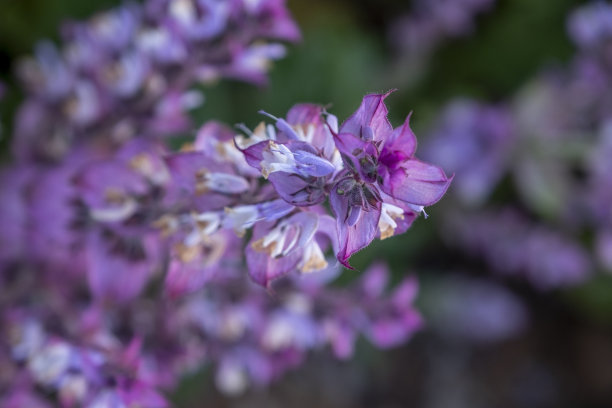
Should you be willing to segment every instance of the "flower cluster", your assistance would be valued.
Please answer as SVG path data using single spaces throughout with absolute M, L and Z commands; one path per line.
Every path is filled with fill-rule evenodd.
M 0 259 L 2 288 L 2 331 L 11 334 L 2 341 L 2 387 L 11 390 L 2 402 L 5 406 L 44 405 L 37 388 L 53 395 L 62 406 L 167 406 L 161 391 L 171 390 L 181 376 L 209 362 L 216 363 L 217 387 L 228 393 L 238 393 L 250 384 L 266 384 L 300 362 L 308 350 L 329 344 L 339 358 L 350 357 L 357 334 L 363 333 L 381 348 L 400 343 L 421 326 L 420 316 L 412 307 L 417 285 L 409 278 L 385 297 L 386 271 L 378 265 L 351 289 L 328 289 L 323 285 L 356 253 L 377 237 L 383 239 L 405 231 L 424 208 L 442 198 L 450 182 L 441 169 L 415 159 L 416 140 L 407 121 L 395 130 L 387 119 L 386 94 L 367 95 L 355 113 L 339 126 L 337 118 L 318 105 L 295 105 L 283 119 L 261 112 L 273 122 L 237 132 L 215 121 L 203 125 L 192 142 L 173 152 L 158 135 L 169 131 L 167 113 L 184 115 L 182 100 L 196 74 L 230 75 L 243 54 L 254 36 L 292 32 L 280 2 L 151 1 L 142 8 L 127 6 L 84 25 L 70 26 L 71 52 L 61 58 L 50 46 L 43 46 L 38 63 L 28 68 L 32 94 L 21 110 L 16 132 L 17 161 L 0 173 Z M 156 60 L 152 49 L 138 49 L 145 26 L 157 31 L 153 39 L 198 43 L 194 50 L 175 60 Z M 147 70 L 117 66 L 117 82 L 107 83 L 97 69 L 112 61 L 146 55 Z M 77 65 L 90 60 L 75 58 L 94 47 L 101 50 L 94 67 Z M 165 80 L 159 95 L 148 95 L 149 81 Z M 273 19 L 274 24 L 245 18 L 244 13 Z M 219 55 L 207 48 L 212 46 L 239 52 Z M 176 94 L 166 110 L 154 107 Z M 331 262 L 326 254 L 331 247 L 337 259 Z M 234 26 L 238 20 L 248 36 Z M 151 15 L 160 17 L 154 27 Z M 142 73 L 142 78 L 122 78 Z
M 284 120 L 265 113 L 275 122 L 238 133 L 215 121 L 203 125 L 193 142 L 172 153 L 159 140 L 140 137 L 127 141 L 118 149 L 97 143 L 76 145 L 60 163 L 18 162 L 2 172 L 0 212 L 3 229 L 0 234 L 5 332 L 14 332 L 7 350 L 26 367 L 13 388 L 29 390 L 34 384 L 55 391 L 65 407 L 84 402 L 106 406 L 116 401 L 164 407 L 158 388 L 170 387 L 179 376 L 208 361 L 217 362 L 217 386 L 230 393 L 242 391 L 250 382 L 265 384 L 301 360 L 305 351 L 329 343 L 340 358 L 350 356 L 356 335 L 361 331 L 381 347 L 398 344 L 420 326 L 420 319 L 411 305 L 417 287 L 411 279 L 394 290 L 390 298 L 382 297 L 387 273 L 378 266 L 353 289 L 337 290 L 323 288 L 325 277 L 342 265 L 349 266 L 349 257 L 378 237 L 383 239 L 405 231 L 425 207 L 440 199 L 451 182 L 440 169 L 415 159 L 416 140 L 407 122 L 395 129 L 387 121 L 386 94 L 367 95 L 358 110 L 339 127 L 337 118 L 315 105 L 295 105 Z M 277 292 L 272 297 L 245 279 L 244 263 L 252 281 Z M 327 248 L 332 247 L 338 261 L 328 267 Z M 173 368 L 163 376 L 155 372 L 160 366 Z M 273 286 L 271 281 L 286 275 L 292 277 Z M 307 280 L 302 275 L 328 270 Z M 10 398 L 34 398 L 20 392 Z M 85 308 L 85 315 L 70 316 Z
M 183 376 L 212 362 L 218 388 L 227 393 L 240 393 L 249 385 L 265 385 L 302 361 L 308 351 L 330 345 L 337 358 L 349 358 L 360 333 L 382 348 L 407 340 L 422 322 L 412 305 L 418 287 L 411 277 L 387 293 L 386 267 L 377 264 L 352 286 L 339 289 L 325 287 L 356 252 L 378 237 L 382 239 L 404 232 L 424 208 L 440 199 L 451 182 L 440 169 L 415 159 L 416 140 L 407 122 L 394 130 L 387 119 L 386 94 L 367 95 L 358 110 L 340 126 L 336 117 L 315 104 L 295 105 L 283 119 L 264 113 L 273 122 L 237 131 L 213 120 L 201 126 L 194 140 L 176 151 L 162 137 L 190 127 L 186 111 L 202 101 L 191 86 L 226 76 L 261 84 L 269 61 L 283 56 L 283 46 L 265 40 L 298 40 L 299 34 L 281 0 L 149 0 L 141 4 L 127 4 L 84 23 L 67 25 L 61 50 L 46 42 L 38 47 L 35 58 L 25 59 L 19 69 L 28 94 L 15 119 L 14 146 L 16 161 L 0 170 L 0 331 L 8 334 L 0 340 L 0 405 L 8 407 L 48 407 L 50 400 L 64 407 L 168 406 L 164 393 L 171 392 Z
M 208 0 L 148 0 L 143 4 L 129 3 L 95 17 L 88 22 L 68 24 L 63 30 L 64 46 L 60 49 L 46 41 L 38 46 L 34 57 L 24 59 L 18 69 L 28 95 L 18 114 L 15 135 L 15 154 L 21 157 L 61 158 L 76 140 L 99 138 L 119 144 L 135 136 L 162 136 L 190 129 L 187 112 L 202 103 L 202 94 L 189 88 L 195 83 L 209 83 L 219 78 L 233 78 L 263 84 L 270 61 L 282 57 L 285 51 L 282 45 L 268 40 L 297 41 L 301 34 L 285 8 L 283 0 L 230 1 Z
M 163 246 L 169 246 L 170 265 L 166 282 L 170 291 L 181 293 L 198 289 L 214 274 L 229 251 L 235 251 L 236 239 L 252 228 L 253 232 L 246 249 L 246 259 L 252 279 L 266 287 L 271 280 L 297 269 L 307 273 L 327 267 L 322 248 L 331 243 L 340 262 L 346 266 L 351 255 L 366 246 L 376 237 L 385 238 L 405 231 L 423 208 L 439 199 L 451 182 L 440 169 L 413 158 L 416 141 L 407 123 L 394 130 L 386 119 L 385 95 L 368 95 L 356 113 L 338 129 L 335 117 L 312 105 L 299 105 L 291 109 L 286 119 L 276 119 L 276 126 L 262 124 L 247 137 L 237 136 L 228 127 L 212 122 L 202 126 L 195 141 L 180 152 L 170 154 L 157 142 L 141 138 L 130 141 L 114 153 L 86 147 L 73 150 L 60 165 L 10 169 L 4 175 L 14 180 L 3 189 L 6 225 L 12 227 L 4 229 L 2 259 L 31 257 L 64 272 L 86 270 L 92 291 L 102 297 L 130 299 L 140 291 L 152 273 L 164 263 Z M 329 195 L 333 216 L 326 214 L 323 205 Z
M 213 282 L 203 291 L 179 300 L 140 298 L 121 308 L 108 304 L 83 305 L 85 312 L 76 309 L 73 297 L 67 297 L 64 283 L 37 287 L 35 292 L 15 284 L 10 287 L 22 292 L 12 292 L 14 297 L 42 297 L 44 302 L 33 302 L 27 307 L 4 309 L 0 325 L 8 337 L 3 339 L 2 382 L 10 391 L 0 400 L 3 407 L 48 407 L 42 395 L 55 395 L 61 406 L 111 407 L 136 405 L 151 407 L 168 407 L 162 391 L 170 391 L 181 377 L 211 363 L 215 364 L 215 382 L 220 391 L 231 395 L 241 393 L 249 386 L 263 386 L 302 362 L 307 351 L 329 346 L 338 358 L 350 358 L 357 335 L 362 333 L 379 347 L 389 347 L 407 340 L 421 325 L 421 318 L 412 305 L 417 289 L 415 279 L 407 278 L 388 295 L 384 294 L 389 272 L 381 265 L 376 265 L 351 287 L 331 290 L 324 285 L 340 271 L 334 269 L 300 278 L 286 280 L 276 288 L 275 296 L 268 296 L 246 279 L 241 267 L 226 268 L 224 277 Z

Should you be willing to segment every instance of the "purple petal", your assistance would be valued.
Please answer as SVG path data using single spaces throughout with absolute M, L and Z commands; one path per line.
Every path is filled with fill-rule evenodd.
M 270 282 L 275 279 L 288 273 L 297 267 L 300 260 L 300 254 L 296 252 L 292 252 L 286 256 L 275 258 L 271 257 L 265 252 L 258 251 L 253 248 L 253 243 L 262 238 L 266 231 L 261 223 L 255 225 L 254 230 L 253 238 L 246 247 L 246 258 L 249 275 L 254 282 L 264 287 L 268 287 Z
M 322 177 L 332 174 L 336 169 L 334 165 L 327 160 L 312 153 L 301 150 L 293 151 L 294 156 L 299 168 L 305 176 Z
M 350 133 L 342 133 L 334 135 L 334 141 L 336 146 L 342 155 L 343 161 L 346 167 L 350 169 L 354 172 L 358 173 L 361 167 L 358 156 L 368 148 L 369 143 L 360 139 L 358 136 Z
M 411 114 L 409 114 L 403 125 L 395 129 L 389 138 L 386 140 L 381 153 L 381 161 L 385 161 L 383 159 L 386 155 L 401 156 L 407 159 L 413 157 L 417 146 L 417 140 L 409 125 Z M 397 154 L 401 151 L 401 155 Z M 395 166 L 388 166 L 392 168 Z
M 392 197 L 406 202 L 412 204 L 425 206 L 430 205 L 438 201 L 444 194 L 450 185 L 452 177 L 448 179 L 441 168 L 416 160 L 409 160 L 404 162 L 400 168 L 387 174 L 382 187 L 383 191 Z
M 265 24 L 259 24 L 258 29 L 259 34 L 266 38 L 272 38 L 292 42 L 296 42 L 300 40 L 301 36 L 299 28 L 292 18 L 286 7 L 284 0 L 271 0 L 263 2 L 252 2 L 257 8 L 256 13 L 261 18 L 265 18 Z
M 283 245 L 282 252 L 288 252 L 275 257 L 265 248 L 261 248 L 257 247 L 257 243 L 261 241 L 273 228 L 277 228 L 280 224 L 274 224 L 266 222 L 261 222 L 255 225 L 253 233 L 253 237 L 247 246 L 246 251 L 246 256 L 249 273 L 253 281 L 265 287 L 267 287 L 271 281 L 288 273 L 295 269 L 302 258 L 305 245 L 312 240 L 318 228 L 319 216 L 312 212 L 302 211 L 292 216 L 288 219 L 280 222 L 291 226 L 294 231 L 290 234 L 288 233 Z
M 281 198 L 291 205 L 300 206 L 310 206 L 321 203 L 325 200 L 325 196 L 324 192 L 321 188 L 311 184 L 302 177 L 292 174 L 284 172 L 275 172 L 270 174 L 268 178 Z
M 413 275 L 411 277 L 404 279 L 400 284 L 396 286 L 391 296 L 392 302 L 397 309 L 400 310 L 404 309 L 410 306 L 415 300 L 417 296 L 419 289 L 419 285 L 417 280 Z
M 344 122 L 340 128 L 339 133 L 349 133 L 361 137 L 363 131 L 367 128 L 371 129 L 373 140 L 386 140 L 393 131 L 393 129 L 387 118 L 388 111 L 384 103 L 384 99 L 393 91 L 390 91 L 384 94 L 371 94 L 364 97 L 360 106 L 355 113 Z
M 363 276 L 361 284 L 363 290 L 367 297 L 372 298 L 377 298 L 382 295 L 388 283 L 389 275 L 388 267 L 384 263 L 378 262 L 371 266 L 370 266 Z
M 308 104 L 307 103 L 294 105 L 287 114 L 287 122 L 293 125 L 300 125 L 320 123 L 321 121 L 322 107 L 318 105 L 312 104 Z
M 125 206 L 122 204 L 112 204 L 109 195 L 113 195 L 117 198 L 122 197 L 126 199 L 133 196 L 144 195 L 148 190 L 148 185 L 142 176 L 133 170 L 126 164 L 118 160 L 107 160 L 109 161 L 94 163 L 84 167 L 78 174 L 76 182 L 78 191 L 85 202 L 92 210 L 99 210 L 111 215 L 118 221 L 123 219 L 132 215 L 135 208 L 127 212 L 121 210 L 120 208 Z
M 356 337 L 355 331 L 347 325 L 339 323 L 333 326 L 333 331 L 331 334 L 331 345 L 335 356 L 340 359 L 349 359 L 353 354 Z
M 275 124 L 278 129 L 283 133 L 287 140 L 300 140 L 296 132 L 290 124 L 285 120 L 281 118 L 278 118 L 260 109 L 259 113 L 269 117 L 269 118 L 275 120 Z M 284 140 L 278 139 L 282 141 Z
M 171 187 L 168 191 L 168 195 L 174 199 L 182 198 L 193 201 L 200 211 L 219 209 L 233 204 L 234 199 L 227 195 L 245 191 L 248 185 L 244 179 L 233 174 L 234 170 L 231 165 L 222 163 L 213 162 L 201 152 L 188 152 L 169 155 L 165 160 L 172 178 Z M 211 179 L 204 182 L 198 183 L 198 177 L 208 173 Z
M 267 221 L 273 221 L 281 218 L 293 211 L 295 207 L 282 199 L 275 200 L 258 204 L 258 210 L 263 218 Z
M 242 151 L 248 164 L 257 170 L 261 171 L 261 162 L 263 159 L 263 151 L 270 146 L 270 141 L 266 140 L 254 144 L 250 146 L 245 149 L 241 149 L 237 143 L 235 144 L 238 149 Z
M 338 194 L 336 185 L 330 196 L 330 203 L 337 220 L 339 248 L 337 255 L 338 261 L 348 268 L 353 269 L 348 262 L 348 259 L 356 252 L 368 246 L 375 237 L 378 231 L 378 224 L 381 212 L 381 206 L 380 202 L 376 203 L 376 208 L 368 211 L 361 211 L 357 220 L 353 226 L 349 226 L 346 221 L 349 216 L 349 208 L 347 196 Z

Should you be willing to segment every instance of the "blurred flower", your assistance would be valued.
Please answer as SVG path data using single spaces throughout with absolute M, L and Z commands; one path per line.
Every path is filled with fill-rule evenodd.
M 401 15 L 391 22 L 387 31 L 388 41 L 396 53 L 397 60 L 398 80 L 414 84 L 423 74 L 434 51 L 446 40 L 470 35 L 475 30 L 474 21 L 478 15 L 490 10 L 495 6 L 496 0 L 418 0 L 411 3 L 411 10 L 407 13 Z
M 568 21 L 568 30 L 571 37 L 574 42 L 581 47 L 586 48 L 592 48 L 600 46 L 612 39 L 612 7 L 605 2 L 592 2 L 592 3 L 581 7 L 572 13 Z
M 186 112 L 201 104 L 201 97 L 194 99 L 190 88 L 197 82 L 207 83 L 222 77 L 230 77 L 260 84 L 265 82 L 270 61 L 284 57 L 284 46 L 271 41 L 297 41 L 300 35 L 282 0 L 241 1 L 175 0 L 149 0 L 142 5 L 129 3 L 101 14 L 86 22 L 68 24 L 63 31 L 65 44 L 60 50 L 48 41 L 39 45 L 34 56 L 23 60 L 18 71 L 28 92 L 18 117 L 15 135 L 15 153 L 20 157 L 50 157 L 56 159 L 63 157 L 73 140 L 101 138 L 118 142 L 138 136 L 163 136 L 187 130 L 190 124 Z
M 545 290 L 574 285 L 584 282 L 593 271 L 589 255 L 581 245 L 560 232 L 530 221 L 511 209 L 493 211 L 481 211 L 476 214 L 463 214 L 449 223 L 449 243 L 453 243 L 472 255 L 482 257 L 493 270 L 502 275 L 516 275 L 524 277 L 537 289 Z
M 330 247 L 347 264 L 351 253 L 339 249 L 347 219 L 336 220 L 322 204 L 350 178 L 358 188 L 377 190 L 379 209 L 363 248 L 376 236 L 383 238 L 406 231 L 423 207 L 440 199 L 450 182 L 439 168 L 419 162 L 413 157 L 416 141 L 407 123 L 393 131 L 386 120 L 385 95 L 367 95 L 358 111 L 338 129 L 336 118 L 316 105 L 296 105 L 284 119 L 272 117 L 275 126 L 262 124 L 252 131 L 242 127 L 248 138 L 215 121 L 204 124 L 193 141 L 174 153 L 160 141 L 140 136 L 122 142 L 94 140 L 76 142 L 56 164 L 23 160 L 4 170 L 0 198 L 6 227 L 0 237 L 6 244 L 0 250 L 3 284 L 0 302 L 7 314 L 0 319 L 0 329 L 12 333 L 3 346 L 22 367 L 13 367 L 30 380 L 23 392 L 36 393 L 37 386 L 56 395 L 61 406 L 167 406 L 160 390 L 171 390 L 182 376 L 207 362 L 215 363 L 217 387 L 229 394 L 238 394 L 251 385 L 265 385 L 302 362 L 308 351 L 328 345 L 339 358 L 351 357 L 357 337 L 362 334 L 378 347 L 391 347 L 408 340 L 423 323 L 413 304 L 418 288 L 413 277 L 405 280 L 389 293 L 385 292 L 388 272 L 380 263 L 364 273 L 362 280 L 347 288 L 329 288 L 325 285 L 338 274 L 338 263 L 326 256 Z M 346 137 L 366 145 L 365 151 L 346 150 Z
M 487 106 L 468 100 L 457 100 L 448 104 L 436 122 L 436 126 L 426 140 L 423 154 L 427 159 L 437 163 L 448 172 L 456 174 L 453 190 L 463 204 L 470 205 L 482 204 L 488 199 L 492 191 L 508 170 L 516 143 L 511 116 L 507 109 L 501 107 Z
M 488 343 L 501 341 L 512 338 L 518 335 L 525 329 L 528 322 L 528 314 L 527 309 L 518 296 L 501 286 L 489 281 L 456 277 L 450 277 L 434 283 L 429 294 L 429 307 L 425 306 L 428 324 L 446 336 L 462 340 L 479 343 Z

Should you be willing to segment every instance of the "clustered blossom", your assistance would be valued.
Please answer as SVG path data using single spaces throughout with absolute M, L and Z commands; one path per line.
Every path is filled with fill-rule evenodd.
M 129 3 L 99 15 L 86 22 L 69 24 L 63 29 L 64 46 L 59 49 L 50 42 L 39 43 L 34 57 L 24 59 L 18 69 L 28 95 L 18 114 L 15 135 L 15 153 L 21 157 L 57 158 L 63 156 L 76 140 L 99 138 L 119 143 L 136 136 L 157 137 L 191 129 L 188 112 L 202 103 L 204 96 L 191 88 L 194 83 L 206 84 L 221 78 L 232 78 L 262 84 L 271 61 L 282 57 L 285 53 L 283 45 L 275 41 L 297 41 L 301 34 L 285 8 L 283 0 L 148 0 L 142 4 Z
M 366 95 L 359 109 L 339 127 L 337 119 L 317 105 L 297 105 L 288 112 L 286 119 L 264 114 L 273 119 L 274 125 L 262 123 L 253 131 L 243 128 L 246 134 L 235 136 L 231 129 L 214 122 L 204 125 L 193 144 L 164 158 L 172 182 L 166 199 L 173 201 L 172 210 L 162 213 L 156 222 L 171 243 L 171 261 L 167 282 L 184 290 L 194 290 L 215 274 L 216 263 L 212 259 L 224 259 L 224 249 L 218 246 L 232 233 L 239 237 L 253 229 L 245 250 L 247 266 L 253 281 L 268 287 L 271 281 L 294 270 L 308 273 L 326 268 L 325 250 L 331 245 L 339 262 L 348 268 L 351 255 L 369 245 L 376 237 L 385 238 L 405 231 L 424 207 L 438 201 L 447 189 L 450 181 L 440 169 L 415 159 L 416 140 L 407 122 L 394 130 L 388 121 L 384 100 L 388 94 Z M 203 262 L 210 268 L 210 275 L 193 274 Z M 328 198 L 333 213 L 328 213 L 323 205 Z
M 241 125 L 242 135 L 215 121 L 204 124 L 193 141 L 172 153 L 160 140 L 142 137 L 129 140 L 116 149 L 99 144 L 77 144 L 59 163 L 18 162 L 3 171 L 0 195 L 2 286 L 7 289 L 5 331 L 16 334 L 7 346 L 14 358 L 27 363 L 14 388 L 29 390 L 35 385 L 55 391 L 64 407 L 80 403 L 105 406 L 115 403 L 165 406 L 159 389 L 170 389 L 177 378 L 200 364 L 216 362 L 218 387 L 230 393 L 242 391 L 249 383 L 265 384 L 299 362 L 307 350 L 329 344 L 340 358 L 350 356 L 357 333 L 363 333 L 381 348 L 406 340 L 421 324 L 411 304 L 417 289 L 413 280 L 399 286 L 389 298 L 382 296 L 387 273 L 378 266 L 354 289 L 332 290 L 303 276 L 348 265 L 350 256 L 378 237 L 382 239 L 404 232 L 423 209 L 441 198 L 451 182 L 439 168 L 415 159 L 416 140 L 407 122 L 394 130 L 388 121 L 384 100 L 388 94 L 367 94 L 358 110 L 339 127 L 337 119 L 317 105 L 304 104 L 293 107 L 284 119 L 267 114 L 275 124 L 262 123 L 252 131 Z M 87 315 L 69 318 L 76 303 Z M 245 264 L 250 280 L 273 291 L 273 296 L 246 280 Z M 155 367 L 173 367 L 161 378 Z M 227 321 L 214 320 L 223 313 L 231 313 Z M 288 274 L 290 281 L 272 282 Z M 327 258 L 329 248 L 338 261 Z M 28 348 L 24 356 L 14 350 Z M 331 213 L 324 204 L 329 200 Z
M 376 239 L 403 233 L 425 207 L 440 199 L 451 182 L 440 169 L 415 159 L 416 140 L 407 122 L 395 130 L 387 120 L 386 94 L 367 95 L 358 110 L 339 127 L 337 118 L 316 104 L 295 105 L 284 119 L 262 112 L 272 123 L 236 130 L 212 120 L 202 126 L 193 140 L 174 151 L 163 137 L 190 128 L 187 111 L 202 101 L 191 86 L 227 76 L 261 84 L 269 62 L 284 55 L 282 45 L 267 40 L 297 41 L 299 33 L 281 0 L 149 0 L 141 4 L 127 4 L 84 22 L 64 27 L 65 45 L 60 49 L 46 42 L 38 47 L 34 58 L 25 59 L 18 70 L 28 92 L 15 120 L 14 145 L 15 161 L 0 171 L 0 332 L 8 334 L 0 340 L 0 404 L 4 407 L 77 407 L 169 406 L 164 394 L 172 391 L 183 376 L 213 363 L 217 387 L 228 394 L 240 393 L 250 385 L 265 385 L 302 361 L 309 350 L 330 346 L 337 358 L 351 357 L 357 335 L 364 335 L 379 347 L 389 347 L 407 340 L 422 324 L 412 304 L 418 288 L 413 277 L 386 291 L 388 271 L 377 264 L 350 287 L 335 289 L 326 287 L 354 253 Z
M 417 288 L 413 278 L 405 281 L 387 294 L 385 267 L 377 265 L 352 287 L 335 290 L 324 286 L 354 254 L 378 237 L 382 239 L 405 232 L 420 213 L 443 196 L 451 181 L 439 168 L 415 159 L 416 141 L 407 121 L 395 130 L 387 119 L 386 94 L 367 95 L 356 112 L 339 126 L 337 118 L 315 104 L 294 105 L 284 119 L 262 112 L 272 123 L 263 122 L 252 130 L 241 124 L 239 131 L 214 121 L 203 124 L 192 141 L 174 152 L 161 136 L 186 125 L 185 109 L 191 102 L 191 82 L 225 75 L 258 81 L 272 48 L 252 42 L 259 38 L 294 39 L 298 35 L 281 1 L 150 0 L 142 6 L 128 5 L 84 24 L 67 27 L 68 43 L 61 53 L 48 44 L 40 47 L 37 62 L 30 61 L 22 70 L 30 91 L 17 120 L 15 139 L 16 162 L 0 171 L 0 203 L 1 331 L 10 334 L 0 342 L 3 355 L 0 386 L 8 390 L 2 406 L 47 406 L 45 396 L 65 407 L 168 406 L 164 393 L 171 391 L 182 376 L 213 362 L 217 386 L 226 393 L 241 393 L 249 384 L 265 385 L 302 361 L 307 351 L 329 345 L 339 358 L 348 358 L 359 333 L 381 348 L 401 343 L 422 325 L 412 304 Z
M 85 311 L 76 309 L 73 298 L 66 299 L 66 284 L 50 282 L 32 293 L 32 289 L 11 283 L 13 299 L 41 296 L 44 302 L 33 302 L 26 308 L 3 309 L 0 325 L 8 336 L 3 339 L 2 381 L 11 391 L 0 400 L 3 407 L 48 406 L 42 396 L 55 395 L 60 406 L 110 407 L 135 405 L 155 408 L 169 406 L 162 392 L 171 390 L 182 376 L 213 363 L 215 384 L 223 392 L 231 395 L 240 393 L 250 386 L 263 386 L 301 363 L 309 350 L 330 347 L 336 357 L 346 359 L 353 354 L 355 340 L 360 333 L 380 348 L 391 347 L 408 339 L 421 325 L 421 318 L 412 305 L 417 289 L 415 278 L 407 278 L 386 295 L 388 272 L 383 265 L 374 265 L 351 288 L 331 289 L 324 286 L 340 272 L 336 267 L 322 273 L 288 279 L 278 286 L 274 296 L 270 296 L 246 279 L 241 267 L 226 268 L 224 277 L 211 283 L 202 292 L 177 299 L 153 299 L 139 298 L 120 308 L 110 305 L 82 305 Z M 36 278 L 32 270 L 29 278 Z
M 454 196 L 458 199 L 449 204 L 442 227 L 449 243 L 485 260 L 495 270 L 503 274 L 524 275 L 536 288 L 547 289 L 578 284 L 588 278 L 596 267 L 608 271 L 612 270 L 612 237 L 610 165 L 612 117 L 612 69 L 611 49 L 612 43 L 612 6 L 603 2 L 597 2 L 580 8 L 570 15 L 568 27 L 570 36 L 578 48 L 576 55 L 567 68 L 543 72 L 503 105 L 490 105 L 462 100 L 449 103 L 431 132 L 424 149 L 426 158 L 440 164 L 446 170 L 456 173 Z M 509 195 L 498 188 L 506 180 L 511 182 L 503 187 L 514 187 L 514 202 L 500 206 L 494 192 Z M 585 230 L 595 237 L 593 244 L 584 241 Z M 463 154 L 448 154 L 449 150 Z

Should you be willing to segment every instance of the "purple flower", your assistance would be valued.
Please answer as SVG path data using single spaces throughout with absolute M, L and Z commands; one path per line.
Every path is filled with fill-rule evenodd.
M 250 139 L 237 138 L 236 143 L 250 165 L 260 171 L 264 178 L 269 179 L 279 196 L 292 205 L 301 206 L 311 206 L 323 202 L 326 197 L 326 185 L 330 179 L 339 169 L 340 165 L 333 142 L 332 134 L 328 126 L 328 121 L 323 119 L 323 110 L 319 106 L 303 104 L 294 106 L 287 115 L 287 120 L 277 118 L 264 112 L 263 113 L 276 121 L 276 129 L 261 125 L 253 132 L 249 132 Z
M 239 194 L 248 192 L 251 188 L 248 180 L 241 176 L 236 174 L 231 165 L 214 162 L 203 153 L 194 151 L 174 154 L 166 158 L 166 163 L 169 169 L 176 195 L 192 201 L 198 210 L 203 211 L 223 208 L 238 202 Z
M 171 298 L 175 298 L 198 291 L 207 283 L 214 279 L 217 274 L 227 268 L 227 264 L 237 257 L 236 251 L 237 241 L 236 235 L 228 231 L 221 231 L 208 236 L 200 237 L 198 242 L 193 243 L 188 241 L 194 239 L 189 235 L 186 240 L 174 243 L 171 253 L 171 258 L 164 284 L 166 292 Z M 197 222 L 207 222 L 201 217 Z M 190 247 L 185 242 L 192 244 Z
M 313 212 L 298 212 L 298 213 L 274 223 L 260 223 L 255 226 L 252 238 L 246 249 L 246 259 L 250 274 L 253 280 L 263 286 L 267 287 L 271 281 L 297 268 L 304 272 L 323 269 L 328 265 L 322 250 L 316 238 L 316 233 L 329 234 L 325 227 L 332 223 L 328 216 L 320 216 Z
M 91 218 L 99 222 L 107 223 L 124 221 L 136 213 L 139 207 L 138 198 L 145 195 L 148 191 L 148 186 L 144 178 L 125 163 L 118 160 L 106 160 L 98 163 L 94 163 L 84 166 L 76 178 L 79 195 L 89 210 Z
M 426 158 L 440 164 L 448 172 L 456 174 L 453 190 L 463 204 L 480 204 L 487 198 L 505 173 L 509 170 L 510 161 L 516 141 L 512 120 L 508 111 L 504 108 L 482 105 L 469 100 L 458 100 L 450 103 L 443 111 L 424 148 L 424 154 Z
M 568 30 L 573 41 L 582 48 L 595 48 L 603 43 L 612 39 L 612 7 L 608 4 L 604 2 L 594 2 L 577 9 L 570 16 L 568 23 Z
M 282 45 L 269 40 L 296 41 L 300 35 L 282 0 L 266 0 L 254 2 L 206 0 L 148 0 L 141 5 L 129 4 L 101 14 L 87 22 L 70 24 L 64 31 L 65 45 L 59 49 L 48 42 L 40 44 L 34 58 L 27 58 L 19 66 L 19 74 L 29 91 L 17 122 L 15 148 L 25 157 L 61 157 L 66 153 L 63 146 L 72 140 L 109 139 L 121 142 L 138 136 L 157 137 L 188 130 L 190 123 L 186 112 L 201 104 L 202 98 L 189 90 L 195 82 L 210 83 L 221 77 L 230 77 L 260 84 L 265 82 L 270 61 L 284 57 L 286 51 Z
M 344 265 L 350 268 L 348 260 L 352 254 L 368 245 L 378 233 L 384 201 L 383 193 L 392 200 L 397 200 L 410 209 L 408 213 L 422 211 L 423 207 L 434 203 L 442 197 L 451 181 L 441 169 L 415 159 L 416 139 L 409 126 L 409 116 L 401 127 L 393 129 L 387 118 L 387 109 L 384 102 L 388 94 L 367 94 L 359 108 L 340 128 L 334 136 L 337 147 L 341 154 L 346 170 L 338 175 L 338 182 L 334 185 L 330 197 L 331 206 L 336 216 L 340 248 L 337 259 Z M 384 234 L 381 230 L 381 236 L 386 237 L 394 233 L 388 229 L 392 225 L 387 218 L 403 218 L 402 208 L 394 205 L 385 207 Z
M 570 287 L 583 282 L 590 276 L 592 267 L 589 255 L 582 246 L 560 231 L 531 222 L 515 210 L 508 208 L 504 210 L 490 211 L 473 214 L 466 213 L 452 217 L 446 236 L 453 245 L 458 245 L 470 254 L 480 257 L 486 261 L 494 271 L 502 275 L 516 275 L 524 277 L 536 288 L 542 290 L 549 290 L 560 287 Z

